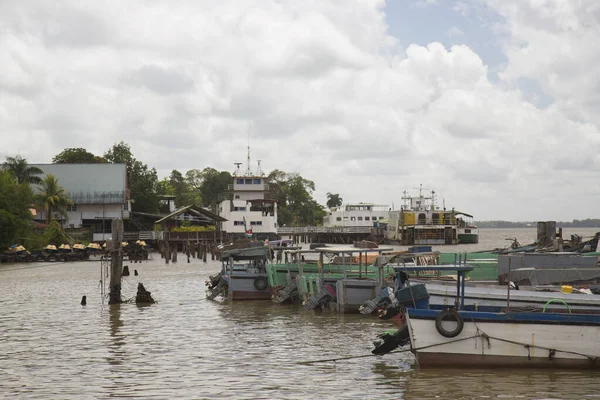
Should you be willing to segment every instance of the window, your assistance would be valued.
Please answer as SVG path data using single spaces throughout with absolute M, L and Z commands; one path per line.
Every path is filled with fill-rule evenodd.
M 244 224 L 244 222 L 242 221 L 234 221 L 234 226 L 241 226 L 239 225 L 243 226 Z
M 252 221 L 251 220 L 250 225 L 258 226 L 262 225 L 262 221 Z
M 66 211 L 77 211 L 77 205 L 75 204 L 71 205 L 68 205 Z
M 370 219 L 370 217 L 369 216 L 365 216 L 365 221 L 369 221 Z M 374 217 L 375 219 L 377 218 L 375 217 Z
M 336 220 L 337 221 L 341 221 L 341 217 L 337 217 Z
M 345 221 L 349 219 L 347 218 L 349 217 L 345 216 L 343 218 Z
M 356 219 L 357 218 L 353 216 L 351 217 L 350 218 L 351 221 L 355 221 Z
M 126 201 L 123 206 L 123 210 L 126 211 L 130 210 L 129 209 L 129 203 L 130 202 Z
M 236 178 L 236 184 L 244 184 L 244 179 L 242 179 L 238 178 L 237 180 Z
M 234 211 L 246 211 L 246 207 L 234 207 Z
M 261 179 L 253 179 L 253 183 L 256 184 L 261 184 Z
M 240 199 L 240 195 L 235 195 L 235 199 Z
M 251 179 L 245 179 L 245 184 L 252 184 L 253 182 L 253 180 Z
M 385 217 L 381 216 L 380 215 L 379 220 L 383 220 L 384 218 Z M 376 219 L 376 217 L 372 217 L 375 219 Z
M 363 219 L 363 217 L 361 216 L 356 217 L 358 218 L 358 221 L 362 221 Z

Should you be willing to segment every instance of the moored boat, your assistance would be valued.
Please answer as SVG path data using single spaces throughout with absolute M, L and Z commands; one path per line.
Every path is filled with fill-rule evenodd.
M 449 210 L 444 207 L 440 208 L 436 202 L 436 193 L 432 190 L 429 195 L 422 194 L 424 189 L 420 188 L 418 196 L 410 196 L 406 191 L 402 199 L 404 203 L 399 211 L 390 211 L 385 233 L 385 243 L 408 245 L 448 245 L 472 243 L 478 243 L 479 231 L 472 221 L 472 215 L 454 209 Z
M 210 277 L 205 284 L 208 288 L 207 293 L 207 298 L 213 299 L 219 296 L 233 300 L 266 300 L 271 298 L 271 289 L 268 282 L 266 267 L 268 262 L 269 248 L 261 243 L 257 243 L 254 247 L 237 248 L 221 251 L 220 256 L 222 263 L 222 269 L 218 274 Z
M 527 313 L 514 312 L 500 313 L 491 313 L 449 309 L 445 310 L 407 309 L 406 322 L 410 337 L 411 349 L 420 367 L 490 367 L 537 368 L 541 367 L 558 368 L 600 368 L 600 315 L 587 314 Z M 447 327 L 448 323 L 452 324 L 451 328 Z
M 560 301 L 565 307 L 549 313 L 546 308 L 551 300 L 538 312 L 520 312 L 510 308 L 512 304 L 508 298 L 505 310 L 498 312 L 472 311 L 466 307 L 464 274 L 473 267 L 459 264 L 456 268 L 457 274 L 456 295 L 453 302 L 449 302 L 441 309 L 436 309 L 428 304 L 409 304 L 404 307 L 395 309 L 405 322 L 401 329 L 385 332 L 375 344 L 374 354 L 385 354 L 400 346 L 409 345 L 420 367 L 456 366 L 471 367 L 493 366 L 501 367 L 600 368 L 600 339 L 600 308 L 592 309 L 583 313 L 573 313 L 566 301 Z M 414 272 L 430 268 L 448 269 L 453 266 L 404 266 L 399 272 Z

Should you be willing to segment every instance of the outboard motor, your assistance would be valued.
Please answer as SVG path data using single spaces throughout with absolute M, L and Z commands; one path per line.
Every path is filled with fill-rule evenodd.
M 371 300 L 369 300 L 359 307 L 359 312 L 362 314 L 370 314 L 376 310 L 380 308 L 384 309 L 395 302 L 394 291 L 392 287 L 386 286 L 382 287 L 376 297 Z
M 314 296 L 307 300 L 304 304 L 304 308 L 308 310 L 312 310 L 319 306 L 323 307 L 327 305 L 330 300 L 335 300 L 337 296 L 334 288 L 330 285 L 324 285 L 316 296 Z
M 295 296 L 297 296 L 297 284 L 295 279 L 291 279 L 288 283 L 284 288 L 278 290 L 274 293 L 272 297 L 272 301 L 278 303 L 282 303 Z
M 375 347 L 372 351 L 372 354 L 383 355 L 388 353 L 399 347 L 405 346 L 406 344 L 410 343 L 410 337 L 408 327 L 406 324 L 403 327 L 397 330 L 393 330 L 387 331 L 380 335 L 378 335 L 379 340 L 373 342 Z

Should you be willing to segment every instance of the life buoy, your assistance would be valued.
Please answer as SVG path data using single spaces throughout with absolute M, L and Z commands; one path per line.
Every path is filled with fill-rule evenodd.
M 452 309 L 446 309 L 441 311 L 436 318 L 436 322 L 435 323 L 437 331 L 443 336 L 448 338 L 452 338 L 458 336 L 462 331 L 464 326 L 464 322 L 461 316 L 456 310 Z M 456 321 L 457 327 L 452 331 L 447 331 L 443 326 L 443 321 Z
M 254 281 L 254 287 L 258 290 L 264 290 L 267 288 L 268 284 L 267 278 L 265 277 L 257 277 Z

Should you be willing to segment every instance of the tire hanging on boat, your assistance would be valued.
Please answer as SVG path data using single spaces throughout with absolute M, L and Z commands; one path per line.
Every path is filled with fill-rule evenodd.
M 254 283 L 254 287 L 258 290 L 265 290 L 268 286 L 268 282 L 266 277 L 261 277 L 263 276 L 255 278 Z
M 437 331 L 443 336 L 448 338 L 452 338 L 458 336 L 462 331 L 464 326 L 464 322 L 461 316 L 456 310 L 452 309 L 446 309 L 441 311 L 436 318 L 435 323 Z M 457 326 L 454 330 L 450 331 L 446 330 L 443 326 L 443 321 L 456 321 Z

